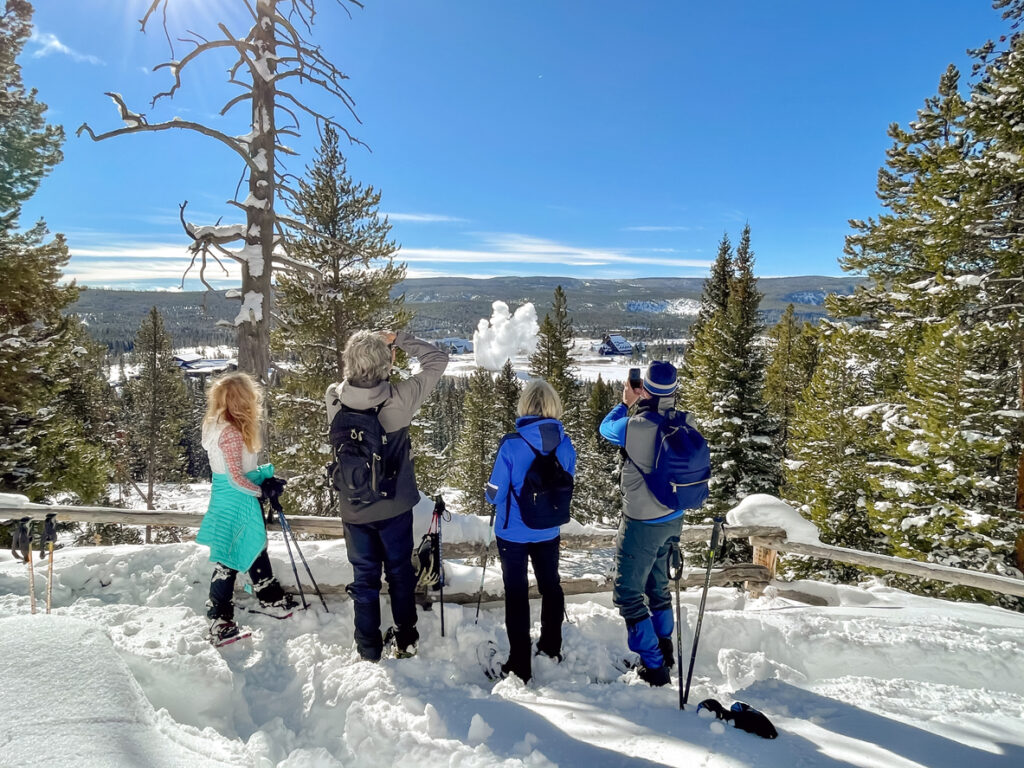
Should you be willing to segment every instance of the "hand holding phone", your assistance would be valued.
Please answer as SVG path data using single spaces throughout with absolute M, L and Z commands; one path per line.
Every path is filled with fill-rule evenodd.
M 631 389 L 640 389 L 643 385 L 642 377 L 640 368 L 630 368 L 628 376 L 628 383 Z

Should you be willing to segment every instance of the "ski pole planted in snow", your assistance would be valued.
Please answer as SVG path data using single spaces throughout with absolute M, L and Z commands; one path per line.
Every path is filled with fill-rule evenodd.
M 284 514 L 282 506 L 276 497 L 271 497 L 270 502 L 271 506 L 277 514 L 284 536 L 296 581 L 302 598 L 304 607 L 308 608 L 297 572 L 294 559 L 292 555 L 289 539 L 294 543 L 295 549 L 298 554 L 325 611 L 329 612 L 326 602 L 306 560 L 300 548 L 288 521 Z
M 676 652 L 679 694 L 679 709 L 684 709 L 685 701 L 681 660 L 682 656 L 681 609 L 680 583 L 683 575 L 683 553 L 681 544 L 678 540 L 670 551 L 669 572 L 669 578 L 675 582 L 676 611 Z
M 440 599 L 441 636 L 445 637 L 444 600 L 444 594 L 445 576 L 443 558 L 443 550 L 441 529 L 442 527 L 442 521 L 450 521 L 451 515 L 447 512 L 445 503 L 440 493 L 436 498 L 433 513 L 437 531 L 437 557 Z
M 56 527 L 56 513 L 50 513 L 45 516 L 44 529 L 40 544 L 40 556 L 45 558 L 48 553 L 49 559 L 47 570 L 46 613 L 51 613 L 52 596 L 53 574 L 53 561 L 54 545 L 57 540 Z M 48 549 L 44 550 L 43 545 L 46 545 Z
M 482 598 L 487 561 L 491 544 L 495 518 L 495 508 L 492 507 L 488 530 L 487 541 L 485 549 L 483 565 L 476 609 L 476 615 L 474 623 L 478 623 L 481 607 Z
M 687 703 L 700 633 L 707 595 L 709 589 L 712 570 L 719 546 L 724 540 L 724 518 L 715 516 L 708 556 L 708 564 L 695 629 L 685 687 L 681 702 L 681 709 Z

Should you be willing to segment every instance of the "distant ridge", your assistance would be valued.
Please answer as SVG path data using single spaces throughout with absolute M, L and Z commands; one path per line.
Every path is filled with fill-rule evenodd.
M 429 336 L 470 336 L 481 318 L 490 318 L 492 302 L 502 300 L 514 308 L 533 301 L 541 318 L 549 307 L 555 287 L 561 285 L 567 292 L 570 312 L 579 335 L 598 335 L 612 329 L 625 331 L 638 338 L 676 337 L 688 328 L 703 289 L 704 278 L 579 279 L 536 276 L 481 278 L 442 277 L 409 279 L 396 286 L 395 295 L 405 294 L 407 307 L 415 313 L 411 330 Z M 156 305 L 176 346 L 210 346 L 234 344 L 233 330 L 216 326 L 217 320 L 231 320 L 238 311 L 237 301 L 225 299 L 223 290 L 214 293 L 118 290 L 86 288 L 69 311 L 80 315 L 88 324 L 94 338 L 115 351 L 130 349 L 143 315 Z M 851 294 L 860 279 L 817 276 L 759 278 L 758 287 L 764 295 L 761 308 L 766 323 L 774 323 L 788 303 L 793 303 L 798 315 L 811 321 L 825 316 L 824 297 L 830 293 Z

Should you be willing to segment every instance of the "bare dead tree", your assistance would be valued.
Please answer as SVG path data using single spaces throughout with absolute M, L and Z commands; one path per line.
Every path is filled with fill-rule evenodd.
M 278 202 L 285 206 L 296 197 L 289 183 L 293 178 L 282 170 L 281 156 L 297 154 L 283 143 L 283 137 L 298 137 L 302 121 L 312 121 L 319 131 L 329 124 L 353 144 L 363 144 L 334 117 L 311 107 L 295 89 L 299 86 L 319 90 L 341 103 L 351 119 L 358 123 L 353 101 L 343 85 L 348 78 L 309 39 L 316 14 L 316 0 L 236 0 L 247 9 L 253 23 L 244 35 L 234 35 L 224 23 L 217 23 L 219 37 L 208 39 L 188 29 L 178 40 L 191 48 L 182 58 L 175 57 L 172 35 L 167 26 L 167 8 L 174 0 L 152 0 L 139 24 L 144 34 L 153 16 L 160 12 L 171 58 L 152 69 L 168 71 L 174 79 L 170 87 L 152 97 L 151 108 L 164 98 L 172 98 L 182 85 L 182 73 L 202 55 L 227 49 L 238 55 L 229 71 L 228 82 L 242 90 L 222 106 L 221 115 L 249 102 L 252 128 L 246 135 L 232 136 L 201 123 L 174 118 L 164 122 L 150 122 L 143 113 L 129 109 L 120 93 L 108 92 L 125 126 L 98 134 L 85 122 L 76 131 L 98 141 L 133 133 L 185 130 L 199 133 L 216 140 L 238 154 L 244 164 L 249 193 L 245 199 L 227 201 L 245 213 L 245 223 L 205 226 L 189 223 L 185 217 L 186 202 L 180 206 L 180 220 L 190 240 L 191 260 L 181 280 L 196 266 L 200 281 L 212 290 L 205 274 L 212 262 L 223 268 L 222 259 L 234 259 L 242 265 L 241 307 L 236 320 L 239 368 L 265 381 L 270 368 L 269 325 L 271 317 L 271 282 L 274 268 L 303 273 L 316 282 L 319 274 L 316 267 L 288 255 L 288 232 L 313 234 L 305 223 L 278 213 Z M 348 4 L 362 8 L 359 0 L 335 0 L 348 13 Z

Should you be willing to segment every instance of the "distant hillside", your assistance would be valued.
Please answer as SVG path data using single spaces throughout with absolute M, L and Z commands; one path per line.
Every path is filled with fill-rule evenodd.
M 611 330 L 622 330 L 637 338 L 674 337 L 684 332 L 692 320 L 703 288 L 704 278 L 644 278 L 632 280 L 591 280 L 539 277 L 502 277 L 487 279 L 449 277 L 409 279 L 398 285 L 395 294 L 405 294 L 407 307 L 415 313 L 411 330 L 430 336 L 470 336 L 481 318 L 490 317 L 492 301 L 502 300 L 514 308 L 528 301 L 535 303 L 541 318 L 550 306 L 555 287 L 561 284 L 568 294 L 570 312 L 580 335 L 596 335 Z M 141 291 L 83 289 L 78 302 L 70 308 L 87 322 L 93 337 L 114 351 L 130 349 L 141 320 L 153 305 L 159 309 L 176 346 L 222 345 L 234 342 L 234 331 L 216 326 L 217 320 L 231 320 L 237 312 L 238 301 L 225 299 L 222 293 Z M 823 298 L 830 293 L 851 293 L 858 282 L 855 278 L 805 277 L 762 278 L 757 285 L 764 295 L 761 307 L 767 324 L 775 322 L 788 303 L 793 303 L 799 315 L 812 321 L 824 316 Z

